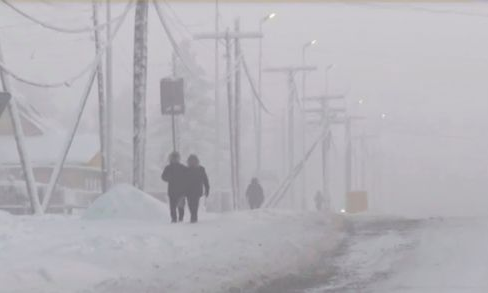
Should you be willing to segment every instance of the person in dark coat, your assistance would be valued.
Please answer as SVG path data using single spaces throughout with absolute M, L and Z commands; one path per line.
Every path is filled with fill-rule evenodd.
M 187 199 L 190 212 L 191 216 L 191 222 L 195 224 L 198 220 L 198 210 L 200 197 L 204 194 L 207 198 L 209 194 L 209 181 L 204 167 L 201 166 L 199 160 L 197 156 L 192 154 L 188 158 L 187 162 L 188 168 L 186 184 L 187 186 Z
M 263 189 L 259 182 L 257 178 L 252 178 L 251 182 L 248 186 L 246 192 L 246 196 L 248 200 L 249 206 L 251 209 L 255 209 L 260 208 L 262 204 L 264 201 L 264 194 Z
M 325 200 L 323 196 L 321 191 L 317 191 L 315 196 L 314 199 L 315 204 L 317 211 L 318 211 L 322 210 L 324 206 Z
M 168 194 L 171 217 L 172 222 L 183 221 L 184 213 L 186 190 L 187 167 L 180 163 L 180 156 L 178 152 L 173 152 L 169 158 L 169 165 L 165 167 L 162 176 L 162 180 L 168 183 Z

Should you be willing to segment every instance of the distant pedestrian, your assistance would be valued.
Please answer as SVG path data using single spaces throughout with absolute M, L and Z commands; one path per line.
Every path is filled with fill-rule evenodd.
M 184 215 L 186 188 L 187 167 L 180 163 L 180 154 L 177 152 L 172 152 L 169 158 L 169 165 L 165 167 L 165 168 L 162 174 L 162 180 L 168 183 L 168 194 L 171 218 L 171 221 L 174 223 L 178 221 L 183 221 Z
M 191 223 L 196 223 L 198 220 L 198 215 L 199 201 L 202 196 L 208 197 L 210 188 L 209 183 L 208 177 L 206 173 L 205 168 L 201 166 L 199 160 L 197 156 L 192 154 L 188 158 L 187 163 L 188 169 L 186 186 L 187 184 L 187 199 L 190 212 L 191 216 Z
M 248 186 L 246 191 L 246 195 L 249 205 L 250 209 L 255 209 L 260 208 L 262 204 L 264 201 L 264 191 L 257 178 L 252 178 L 251 182 Z
M 324 207 L 325 200 L 323 196 L 321 191 L 317 191 L 314 198 L 315 205 L 317 210 L 319 211 L 323 209 Z

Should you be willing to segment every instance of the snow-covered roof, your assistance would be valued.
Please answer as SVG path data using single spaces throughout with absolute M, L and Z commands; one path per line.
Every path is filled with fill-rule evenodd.
M 66 133 L 53 133 L 37 136 L 25 137 L 26 147 L 29 155 L 33 164 L 38 165 L 48 165 L 53 164 L 58 161 L 63 147 L 65 143 Z M 80 134 L 75 136 L 74 140 L 66 160 L 66 164 L 87 164 L 99 152 L 100 146 L 98 136 L 93 134 Z M 8 165 L 15 164 L 19 164 L 19 158 L 15 140 L 13 136 L 0 136 L 0 164 Z

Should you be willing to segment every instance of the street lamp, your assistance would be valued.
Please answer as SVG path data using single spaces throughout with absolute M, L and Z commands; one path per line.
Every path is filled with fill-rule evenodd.
M 302 66 L 306 66 L 306 49 L 316 44 L 318 40 L 314 39 L 304 44 L 302 48 Z M 306 77 L 306 73 L 305 70 L 302 74 L 302 97 L 305 97 Z
M 256 141 L 256 170 L 258 174 L 261 169 L 261 148 L 262 142 L 261 144 L 262 138 L 262 112 L 261 107 L 255 108 L 257 107 L 253 107 L 255 115 Z M 262 99 L 262 56 L 263 46 L 262 39 L 264 38 L 259 38 L 259 53 L 258 84 L 258 88 L 259 98 Z M 263 26 L 265 22 L 272 19 L 276 17 L 276 13 L 272 12 L 261 19 L 259 23 L 259 32 L 263 35 Z
M 275 16 L 276 18 L 276 13 L 272 12 L 274 13 L 271 13 L 262 18 L 261 23 L 267 22 L 266 21 L 274 18 Z

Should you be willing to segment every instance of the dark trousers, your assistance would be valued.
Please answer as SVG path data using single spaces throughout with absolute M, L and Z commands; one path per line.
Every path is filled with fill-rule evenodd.
M 250 209 L 259 209 L 262 203 L 263 202 L 258 199 L 252 198 L 248 198 L 248 201 Z
M 198 221 L 198 212 L 200 195 L 189 195 L 188 198 L 188 204 L 191 216 L 191 222 L 194 223 Z
M 252 201 L 250 201 L 249 204 L 250 209 L 258 209 L 259 207 L 259 206 L 256 202 Z
M 172 222 L 183 221 L 184 216 L 185 200 L 184 196 L 169 196 L 169 201 L 171 218 Z

